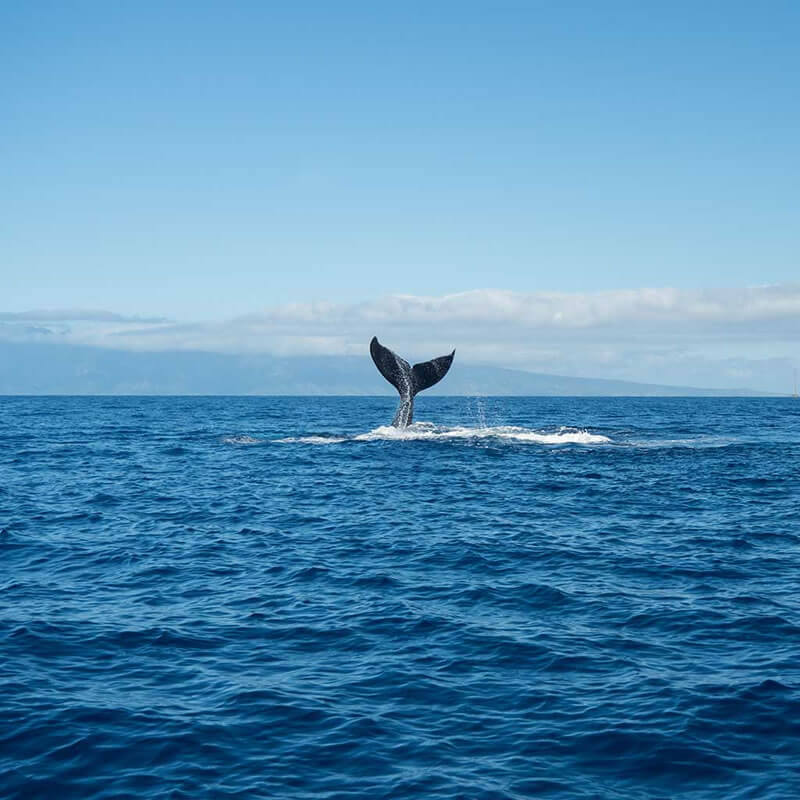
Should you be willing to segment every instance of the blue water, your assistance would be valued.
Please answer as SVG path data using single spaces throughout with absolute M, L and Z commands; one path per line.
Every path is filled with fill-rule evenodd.
M 404 435 L 380 427 L 394 415 L 393 398 L 0 398 L 0 797 L 29 798 L 626 798 L 795 798 L 800 796 L 800 402 L 790 399 L 440 398 L 420 396 L 415 427 Z

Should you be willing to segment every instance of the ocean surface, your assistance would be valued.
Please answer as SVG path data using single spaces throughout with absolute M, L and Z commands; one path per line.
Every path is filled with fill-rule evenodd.
M 416 426 L 403 433 L 384 427 L 395 411 L 394 398 L 60 398 L 0 397 L 0 798 L 72 798 L 437 798 L 800 798 L 800 401 L 785 399 L 522 398 L 437 398 L 418 397 Z

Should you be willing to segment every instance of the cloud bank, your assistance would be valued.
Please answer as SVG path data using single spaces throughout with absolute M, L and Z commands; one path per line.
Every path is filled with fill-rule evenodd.
M 118 314 L 111 311 L 78 309 L 50 309 L 48 310 L 36 310 L 21 312 L 6 312 L 0 311 L 0 321 L 66 322 L 85 321 L 95 322 L 152 323 L 165 322 L 167 318 L 159 317 L 131 316 Z
M 277 355 L 364 355 L 372 334 L 411 359 L 429 358 L 457 347 L 459 358 L 469 363 L 481 363 L 569 375 L 723 387 L 742 386 L 773 391 L 791 391 L 791 373 L 800 355 L 800 283 L 791 285 L 687 290 L 668 288 L 626 289 L 587 293 L 522 293 L 497 289 L 482 289 L 438 297 L 396 295 L 354 304 L 308 303 L 277 306 L 222 322 L 176 322 L 160 318 L 130 317 L 102 311 L 61 311 L 0 313 L 0 337 L 21 340 L 45 340 L 129 350 L 198 350 L 226 353 L 263 353 Z

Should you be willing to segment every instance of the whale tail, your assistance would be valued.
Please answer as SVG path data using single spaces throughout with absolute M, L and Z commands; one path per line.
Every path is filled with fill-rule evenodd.
M 413 421 L 413 399 L 416 394 L 436 384 L 446 375 L 453 361 L 455 349 L 450 354 L 416 364 L 412 367 L 409 363 L 378 342 L 377 337 L 373 337 L 370 343 L 370 353 L 376 366 L 385 379 L 398 389 L 401 400 L 392 425 L 396 427 L 405 427 Z

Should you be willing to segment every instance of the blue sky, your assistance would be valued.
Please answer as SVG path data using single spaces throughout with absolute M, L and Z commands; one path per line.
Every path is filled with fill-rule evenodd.
M 291 304 L 329 302 L 345 308 L 397 294 L 438 297 L 490 288 L 517 293 L 585 293 L 654 287 L 696 290 L 792 283 L 800 280 L 800 179 L 800 5 L 793 2 L 740 3 L 532 2 L 515 3 L 34 3 L 12 2 L 0 6 L 0 96 L 4 121 L 0 129 L 0 275 L 4 289 L 0 311 L 15 313 L 39 309 L 98 309 L 123 314 L 212 323 Z

